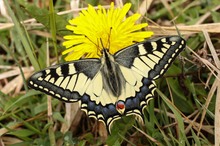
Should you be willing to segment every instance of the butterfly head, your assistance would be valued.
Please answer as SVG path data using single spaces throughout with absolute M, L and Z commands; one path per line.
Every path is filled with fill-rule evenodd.
M 109 60 L 113 61 L 114 60 L 112 56 L 113 55 L 110 55 L 109 51 L 109 47 L 105 47 L 103 44 L 102 39 L 100 39 L 100 42 L 102 46 L 100 52 L 101 52 L 101 56 L 102 56 L 104 62 L 102 63 L 107 62 L 111 61 Z

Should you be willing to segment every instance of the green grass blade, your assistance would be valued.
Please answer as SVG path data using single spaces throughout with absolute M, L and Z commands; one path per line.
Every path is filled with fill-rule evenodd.
M 184 130 L 184 126 L 183 119 L 178 110 L 178 108 L 177 110 L 174 106 L 167 98 L 160 90 L 156 89 L 157 92 L 163 100 L 172 111 L 174 114 L 176 118 L 178 129 L 177 129 L 178 131 L 177 132 L 179 133 L 179 137 L 178 142 L 179 146 L 185 146 L 185 144 L 186 144 L 190 145 L 189 144 L 186 137 Z
M 54 9 L 53 2 L 54 1 L 50 0 L 50 6 L 49 4 L 50 11 L 49 9 L 50 13 L 50 17 L 49 15 L 50 21 L 50 26 L 52 37 L 53 47 L 54 47 L 57 60 L 58 64 L 59 62 L 59 60 L 57 47 L 56 32 L 56 19 Z
M 28 55 L 31 62 L 35 69 L 36 70 L 40 70 L 40 67 L 35 57 L 34 56 L 32 49 L 33 50 L 32 48 L 31 50 L 32 46 L 30 44 L 30 43 L 27 38 L 24 34 L 26 34 L 27 36 L 27 34 L 24 29 L 24 28 L 21 24 L 16 17 L 14 13 L 9 5 L 9 1 L 5 0 L 4 1 L 5 5 L 7 8 L 8 12 L 10 15 L 14 24 L 15 29 L 17 32 L 24 47 L 26 52 Z

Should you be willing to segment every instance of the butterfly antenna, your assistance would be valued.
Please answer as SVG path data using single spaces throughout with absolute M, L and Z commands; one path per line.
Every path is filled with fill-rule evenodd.
M 102 46 L 103 49 L 107 49 L 104 47 L 104 45 L 101 38 L 100 37 L 100 42 Z
M 98 48 L 100 47 L 88 37 L 85 35 L 84 34 L 85 38 L 86 38 L 91 42 Z
M 85 38 L 86 38 L 91 42 L 97 47 L 97 53 L 99 56 L 98 51 L 99 49 L 101 52 L 101 48 L 99 47 L 99 43 L 98 43 L 97 44 L 90 39 L 90 38 L 85 35 L 84 34 Z M 98 40 L 97 38 L 97 43 L 98 41 Z
M 110 30 L 108 38 L 108 48 L 110 51 L 110 39 L 112 28 L 111 26 L 110 29 Z

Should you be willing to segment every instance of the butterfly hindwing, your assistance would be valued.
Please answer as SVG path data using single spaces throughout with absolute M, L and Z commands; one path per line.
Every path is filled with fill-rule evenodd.
M 154 95 L 155 85 L 155 83 L 150 80 L 146 78 L 142 78 L 142 80 L 141 80 L 143 83 L 137 92 L 136 90 L 134 95 L 131 95 L 123 99 L 118 102 L 114 102 L 102 105 L 104 104 L 101 100 L 98 104 L 97 101 L 95 101 L 91 100 L 90 96 L 86 94 L 83 95 L 80 101 L 81 103 L 81 109 L 90 117 L 96 118 L 100 121 L 104 122 L 104 123 L 108 129 L 109 133 L 113 122 L 116 120 L 121 118 L 122 114 L 121 114 L 116 110 L 117 108 L 117 103 L 123 102 L 126 108 L 125 109 L 123 115 L 135 115 L 139 117 L 139 119 L 143 120 L 143 113 L 142 115 L 143 110 L 146 106 L 150 99 L 152 99 Z
M 88 87 L 86 92 L 82 97 L 80 101 L 81 103 L 81 109 L 86 112 L 89 117 L 93 117 L 98 119 L 99 120 L 104 122 L 108 128 L 109 133 L 110 132 L 110 128 L 113 122 L 118 119 L 123 115 L 136 115 L 140 117 L 141 120 L 143 116 L 142 112 L 143 110 L 146 106 L 149 100 L 153 98 L 153 94 L 155 87 L 155 83 L 150 80 L 141 76 L 141 75 L 134 71 L 128 68 L 121 65 L 119 65 L 120 72 L 122 73 L 121 75 L 125 79 L 124 83 L 125 85 L 119 97 L 116 97 L 108 93 L 108 91 L 103 85 L 104 82 L 99 84 L 100 78 L 106 78 L 102 72 L 98 72 L 91 83 Z M 117 107 L 120 103 L 121 104 L 125 106 L 123 113 L 118 112 Z M 98 89 L 93 89 L 93 85 L 94 86 Z M 98 90 L 100 92 L 98 92 L 94 90 Z

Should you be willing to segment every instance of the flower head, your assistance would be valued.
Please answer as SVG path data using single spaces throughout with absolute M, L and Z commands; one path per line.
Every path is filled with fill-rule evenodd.
M 115 8 L 112 2 L 110 9 L 106 10 L 101 6 L 98 6 L 98 9 L 96 11 L 90 4 L 87 10 L 82 10 L 79 16 L 69 21 L 70 25 L 65 26 L 67 29 L 73 31 L 73 34 L 71 35 L 64 36 L 65 42 L 62 43 L 67 49 L 62 53 L 63 55 L 68 54 L 65 60 L 69 61 L 78 59 L 82 58 L 100 58 L 102 49 L 104 48 L 108 49 L 109 53 L 113 54 L 120 50 L 137 42 L 143 41 L 144 39 L 152 36 L 154 32 L 148 31 L 138 31 L 141 29 L 149 25 L 147 23 L 137 24 L 134 23 L 140 18 L 140 14 L 135 14 L 126 18 L 126 15 L 132 5 L 129 3 L 125 4 L 122 8 Z

